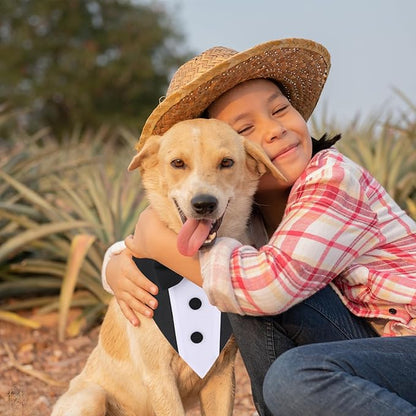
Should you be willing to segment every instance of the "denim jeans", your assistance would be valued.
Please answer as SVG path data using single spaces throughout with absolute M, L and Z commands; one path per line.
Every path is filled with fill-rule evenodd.
M 416 415 L 416 337 L 412 336 L 401 337 L 361 339 L 309 345 L 303 346 L 289 350 L 276 360 L 267 373 L 264 383 L 264 393 L 265 401 L 273 415 L 302 416 L 332 416 L 336 415 L 349 416 L 395 416 Z
M 284 313 L 274 316 L 258 317 L 229 314 L 230 321 L 244 362 L 250 378 L 254 403 L 258 412 L 262 416 L 269 416 L 273 414 L 266 407 L 263 396 L 263 381 L 269 368 L 281 354 L 298 346 L 309 344 L 379 336 L 365 320 L 350 313 L 329 285 L 323 289 L 301 303 L 294 306 Z

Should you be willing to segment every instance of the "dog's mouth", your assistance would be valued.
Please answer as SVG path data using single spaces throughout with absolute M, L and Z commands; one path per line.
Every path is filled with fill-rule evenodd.
M 177 209 L 183 225 L 178 234 L 178 249 L 183 255 L 192 256 L 200 249 L 211 246 L 216 240 L 218 231 L 221 225 L 226 209 L 224 212 L 218 219 L 214 220 L 205 217 L 197 218 L 187 218 L 182 210 L 176 200 L 173 200 Z

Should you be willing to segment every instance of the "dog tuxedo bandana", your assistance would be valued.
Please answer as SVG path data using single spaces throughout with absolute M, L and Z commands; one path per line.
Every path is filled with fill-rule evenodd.
M 159 287 L 159 293 L 155 296 L 158 301 L 158 307 L 154 312 L 154 320 L 165 337 L 186 363 L 202 378 L 206 375 L 231 335 L 232 331 L 227 315 L 209 303 L 208 299 L 203 289 L 152 259 L 139 259 L 135 258 L 134 261 L 144 275 Z

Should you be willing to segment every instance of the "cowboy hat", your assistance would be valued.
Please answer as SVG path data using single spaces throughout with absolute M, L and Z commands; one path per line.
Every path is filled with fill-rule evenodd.
M 262 78 L 276 80 L 283 87 L 284 93 L 292 104 L 306 121 L 309 118 L 318 101 L 330 68 L 330 56 L 327 50 L 321 45 L 310 40 L 291 38 L 280 40 L 274 40 L 261 44 L 242 52 L 224 47 L 214 47 L 204 52 L 182 65 L 173 76 L 165 97 L 149 116 L 144 126 L 136 148 L 140 150 L 147 138 L 151 135 L 164 133 L 177 122 L 189 119 L 200 117 L 206 108 L 224 93 L 240 83 L 248 80 Z

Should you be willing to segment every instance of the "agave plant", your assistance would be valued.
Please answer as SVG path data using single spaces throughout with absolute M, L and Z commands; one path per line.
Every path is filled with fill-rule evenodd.
M 416 141 L 413 141 L 398 127 L 386 122 L 381 128 L 378 134 L 375 133 L 377 127 L 373 125 L 364 137 L 349 131 L 345 135 L 344 140 L 340 142 L 338 146 L 341 151 L 352 159 L 356 161 L 370 171 L 373 175 L 385 188 L 394 199 L 402 206 L 406 206 L 406 201 L 415 189 L 416 181 Z
M 132 231 L 138 214 L 145 204 L 138 177 L 127 174 L 126 167 L 132 152 L 133 134 L 124 130 L 111 132 L 104 128 L 96 132 L 76 132 L 59 144 L 44 130 L 32 135 L 20 134 L 0 157 L 0 303 L 3 299 L 3 319 L 11 319 L 10 311 L 36 306 L 45 311 L 60 308 L 60 337 L 63 338 L 68 309 L 73 306 L 83 307 L 84 315 L 71 327 L 76 334 L 84 323 L 95 322 L 105 309 L 109 298 L 102 288 L 100 280 L 101 265 L 104 251 L 113 242 L 123 238 Z M 4 301 L 13 296 L 20 301 L 9 304 Z

